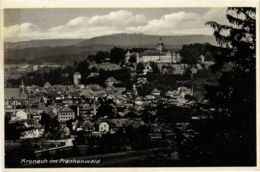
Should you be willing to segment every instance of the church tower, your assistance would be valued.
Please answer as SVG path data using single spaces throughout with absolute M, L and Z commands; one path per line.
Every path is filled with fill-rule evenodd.
M 20 87 L 20 91 L 19 89 L 20 93 L 21 94 L 25 93 L 25 86 L 23 80 L 24 79 L 22 79 Z

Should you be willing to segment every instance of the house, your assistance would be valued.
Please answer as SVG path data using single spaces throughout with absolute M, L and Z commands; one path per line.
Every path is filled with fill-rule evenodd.
M 155 96 L 160 96 L 160 90 L 159 90 L 155 88 L 155 89 L 152 90 L 151 94 Z
M 17 67 L 17 72 L 22 72 L 20 73 L 27 72 L 28 72 L 32 70 L 32 69 L 31 65 L 26 64 L 28 65 L 23 65 L 18 68 Z
M 72 99 L 79 99 L 80 97 L 80 95 L 78 91 L 72 91 L 71 93 Z
M 16 121 L 27 120 L 28 119 L 28 115 L 26 111 L 21 109 L 22 110 L 18 110 L 15 114 L 16 115 L 12 117 L 11 120 L 12 121 Z
M 87 78 L 96 77 L 100 75 L 98 72 L 91 72 L 87 77 Z
M 137 97 L 135 100 L 135 104 L 138 105 L 143 105 L 144 103 L 144 102 L 141 97 Z
M 44 113 L 51 115 L 57 115 L 58 113 L 58 108 L 55 106 L 47 106 L 49 107 L 44 107 L 43 110 Z
M 97 112 L 96 111 L 97 108 L 95 104 L 91 105 L 85 105 L 78 107 L 79 115 L 80 116 L 81 116 L 85 119 L 92 119 L 93 117 L 94 116 L 95 116 Z
M 109 122 L 104 121 L 102 122 L 100 122 L 99 127 L 99 132 L 104 133 L 108 133 L 110 130 L 111 124 L 107 123 Z
M 82 97 L 89 98 L 91 98 L 96 96 L 96 92 L 92 91 L 92 90 L 88 88 L 83 90 L 78 94 Z
M 127 127 L 131 126 L 135 128 L 139 128 L 141 126 L 146 124 L 140 119 L 142 118 L 114 118 L 112 119 L 108 119 L 99 123 L 99 132 L 104 133 L 108 133 L 113 134 L 119 131 L 123 131 L 124 132 L 126 127 Z
M 75 113 L 70 107 L 66 106 L 60 109 L 59 110 L 58 115 L 58 119 L 60 122 L 64 122 L 72 119 L 75 119 Z
M 145 98 L 145 100 L 154 100 L 155 98 L 155 96 L 153 95 L 146 95 Z
M 84 131 L 89 132 L 93 132 L 95 130 L 95 126 L 93 122 L 87 120 L 87 121 L 84 122 L 82 127 Z
M 148 138 L 152 141 L 159 140 L 163 138 L 162 133 L 160 132 L 152 132 L 148 134 Z
M 119 83 L 118 82 L 114 77 L 109 77 L 105 82 L 106 86 L 109 87 L 113 87 L 115 83 Z
M 21 139 L 27 139 L 38 138 L 42 136 L 44 132 L 44 128 L 36 121 L 32 119 L 27 119 L 29 120 L 24 120 L 23 122 L 23 126 L 28 129 L 26 130 L 25 131 L 21 133 Z
M 44 85 L 45 90 L 46 89 L 51 88 L 51 84 L 48 82 L 47 81 Z
M 178 95 L 178 91 L 177 90 L 173 90 L 173 91 L 168 90 L 165 95 L 168 97 L 173 98 L 173 97 L 177 97 Z
M 42 107 L 43 106 L 43 102 L 41 96 L 32 95 L 34 96 L 30 96 L 28 102 L 29 100 L 29 103 L 32 107 L 37 108 L 38 107 Z
M 148 83 L 148 81 L 147 77 L 141 76 L 137 78 L 137 84 L 140 85 L 144 85 Z
M 185 87 L 178 87 L 177 92 L 179 94 L 184 97 L 186 95 L 193 95 L 193 90 L 189 88 Z
M 4 93 L 5 103 L 6 101 L 8 105 L 9 104 L 13 106 L 20 106 L 28 104 L 28 96 L 24 89 L 25 88 L 5 88 Z

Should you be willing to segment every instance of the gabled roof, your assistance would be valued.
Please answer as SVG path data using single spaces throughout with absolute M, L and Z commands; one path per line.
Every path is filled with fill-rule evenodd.
M 156 88 L 152 90 L 152 93 L 161 93 L 159 92 L 161 91 Z
M 70 107 L 66 106 L 65 106 L 58 111 L 60 112 L 74 112 Z
M 74 75 L 76 75 L 80 76 L 82 75 L 78 72 L 75 72 Z
M 114 77 L 110 77 L 105 81 L 108 82 L 117 82 L 117 81 Z
M 43 85 L 46 86 L 50 86 L 52 85 L 48 82 L 47 82 Z

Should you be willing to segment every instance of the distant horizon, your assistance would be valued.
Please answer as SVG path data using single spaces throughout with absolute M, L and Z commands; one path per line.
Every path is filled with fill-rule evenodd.
M 185 36 L 212 36 L 213 38 L 213 34 L 209 35 L 205 34 L 195 34 L 179 35 L 157 35 L 138 33 L 114 33 L 116 34 L 112 34 L 102 35 L 98 36 L 89 38 L 57 38 L 47 39 L 49 38 L 43 39 L 45 38 L 41 39 L 37 39 L 16 41 L 5 41 L 4 39 L 4 43 L 17 43 L 22 42 L 39 41 L 46 41 L 50 40 L 48 41 L 55 40 L 88 40 L 90 39 L 102 37 L 116 35 L 139 35 L 152 36 L 156 36 L 167 37 L 174 36 L 178 37 Z

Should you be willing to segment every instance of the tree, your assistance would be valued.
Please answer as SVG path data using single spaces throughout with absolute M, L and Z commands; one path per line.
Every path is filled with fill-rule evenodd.
M 50 116 L 48 116 L 50 115 L 44 112 L 42 114 L 41 112 L 41 117 L 40 124 L 44 126 L 44 131 L 47 132 L 48 132 L 51 120 Z
M 96 54 L 96 63 L 102 63 L 105 59 L 105 53 L 102 51 L 98 51 Z
M 18 122 L 12 123 L 10 125 L 9 121 L 10 119 L 5 118 L 5 139 L 10 140 L 19 140 L 21 136 L 23 131 L 26 131 L 26 127 L 25 129 L 22 124 Z
M 138 63 L 136 69 L 137 73 L 142 74 L 144 69 L 145 69 L 145 67 L 143 63 Z
M 202 44 L 194 43 L 196 44 L 185 45 L 184 44 L 182 48 L 179 52 L 180 54 L 183 58 L 182 62 L 189 64 L 196 64 L 198 62 L 200 55 L 205 54 L 206 52 L 206 47 L 210 46 L 208 45 L 210 44 Z M 208 52 L 207 54 L 207 58 L 209 56 Z
M 100 106 L 97 110 L 97 116 L 98 118 L 106 116 L 110 117 L 114 117 L 116 115 L 116 111 L 115 107 L 111 104 L 105 102 L 105 103 L 100 105 Z
M 207 109 L 213 109 L 214 119 L 208 121 L 204 127 L 199 127 L 200 135 L 197 139 L 200 151 L 205 160 L 214 158 L 214 162 L 208 162 L 208 165 L 214 165 L 218 164 L 225 165 L 256 165 L 256 83 L 255 44 L 256 27 L 255 22 L 255 8 L 227 8 L 227 18 L 229 22 L 229 25 L 222 25 L 216 22 L 212 21 L 205 23 L 214 29 L 214 35 L 220 46 L 213 46 L 209 47 L 215 58 L 215 64 L 212 68 L 212 70 L 220 75 L 217 85 L 211 85 L 206 87 L 207 92 L 206 96 L 209 101 Z
M 134 63 L 137 61 L 136 55 L 132 55 L 129 59 L 129 62 Z
M 121 48 L 113 47 L 115 48 L 111 49 L 110 53 L 111 59 L 110 58 L 111 62 L 115 63 L 119 63 L 118 64 L 123 61 L 125 60 L 125 54 L 126 50 Z
M 160 71 L 158 67 L 158 64 L 154 62 L 151 62 L 151 68 L 153 69 L 153 73 L 158 74 L 160 74 Z

